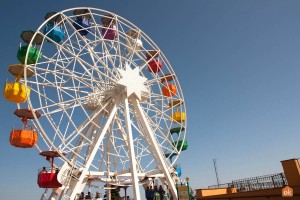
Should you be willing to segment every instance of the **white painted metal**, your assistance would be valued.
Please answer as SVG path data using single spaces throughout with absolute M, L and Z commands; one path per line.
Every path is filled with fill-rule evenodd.
M 142 109 L 139 104 L 139 102 L 135 99 L 134 98 L 132 102 L 136 112 L 147 134 L 148 134 L 149 140 L 150 145 L 153 146 L 155 154 L 158 159 L 156 160 L 157 164 L 162 171 L 169 186 L 172 193 L 173 197 L 177 198 L 177 194 L 176 189 L 174 182 L 175 180 L 172 179 L 169 167 L 168 167 L 164 158 L 163 157 L 161 150 L 161 148 L 159 148 L 158 144 L 154 136 L 154 134 L 150 126 Z
M 55 164 L 61 167 L 58 175 L 64 186 L 59 189 L 53 189 L 51 194 L 46 195 L 48 199 L 76 199 L 78 194 L 85 189 L 86 181 L 93 182 L 95 188 L 111 188 L 104 186 L 133 185 L 135 199 L 140 199 L 139 184 L 147 184 L 157 177 L 168 184 L 172 191 L 173 196 L 176 197 L 175 184 L 176 175 L 173 166 L 182 151 L 174 147 L 178 140 L 185 140 L 185 131 L 170 134 L 170 129 L 177 127 L 186 129 L 186 122 L 177 122 L 170 116 L 176 112 L 185 112 L 184 98 L 177 78 L 170 64 L 158 47 L 144 32 L 127 20 L 113 13 L 99 9 L 82 7 L 61 11 L 62 21 L 58 24 L 65 32 L 65 37 L 62 42 L 58 43 L 52 40 L 43 30 L 48 21 L 45 21 L 35 33 L 43 36 L 42 45 L 35 47 L 42 52 L 42 59 L 34 64 L 24 64 L 37 75 L 31 78 L 26 78 L 26 70 L 24 70 L 24 78 L 20 80 L 31 88 L 31 95 L 28 101 L 28 107 L 41 113 L 42 117 L 32 122 L 41 137 L 37 147 L 40 150 L 55 150 L 60 153 L 65 152 L 66 156 L 62 155 L 61 160 L 57 159 Z M 88 35 L 83 36 L 74 28 L 73 24 L 76 17 L 72 14 L 75 9 L 87 9 L 91 17 L 91 25 Z M 106 40 L 101 33 L 102 26 L 101 18 L 108 14 L 113 14 L 118 37 L 114 40 Z M 145 58 L 148 50 L 156 50 L 163 65 L 161 72 L 153 73 L 148 70 L 149 61 Z M 161 91 L 163 86 L 168 83 L 162 81 L 170 73 L 174 78 L 171 84 L 176 85 L 177 93 L 172 97 L 165 97 Z M 136 30 L 138 42 L 128 49 L 128 31 Z M 168 105 L 175 100 L 179 100 L 184 103 L 174 107 Z M 175 155 L 171 161 L 171 154 Z
M 113 108 L 102 131 L 100 134 L 100 135 L 96 142 L 92 151 L 89 155 L 87 155 L 88 158 L 82 171 L 78 181 L 73 189 L 70 199 L 75 199 L 75 196 L 79 190 L 78 189 L 84 184 L 83 180 L 85 179 L 91 164 L 101 143 L 110 125 L 117 110 L 117 107 L 115 103 L 113 107 Z
M 129 106 L 128 97 L 125 97 L 124 100 L 124 104 L 125 116 L 126 126 L 128 141 L 129 150 L 130 160 L 130 171 L 131 173 L 134 198 L 134 199 L 138 200 L 142 199 L 140 198 L 139 183 L 137 171 L 136 157 L 135 155 L 132 132 L 131 124 L 131 120 L 129 110 Z

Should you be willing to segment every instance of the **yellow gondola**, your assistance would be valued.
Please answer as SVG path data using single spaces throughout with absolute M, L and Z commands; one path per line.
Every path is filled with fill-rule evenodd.
M 179 123 L 181 123 L 185 121 L 186 119 L 186 117 L 185 112 L 179 112 L 177 111 L 171 115 L 171 118 Z
M 11 83 L 6 83 L 4 88 L 3 93 L 4 97 L 9 101 L 17 103 L 25 102 L 30 94 L 30 88 L 25 86 L 24 84 L 15 82 L 9 82 Z

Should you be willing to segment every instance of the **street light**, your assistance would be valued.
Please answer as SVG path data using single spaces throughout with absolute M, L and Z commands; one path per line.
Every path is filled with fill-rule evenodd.
M 188 196 L 189 200 L 191 200 L 190 191 L 189 182 L 189 178 L 187 177 L 186 176 L 186 180 L 188 192 Z

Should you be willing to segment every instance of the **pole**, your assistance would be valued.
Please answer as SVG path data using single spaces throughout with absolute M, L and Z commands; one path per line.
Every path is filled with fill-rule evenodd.
M 218 189 L 220 184 L 218 173 L 217 166 L 216 159 L 213 159 L 214 166 L 216 178 L 217 180 Z
M 175 180 L 176 184 L 176 187 L 178 200 L 180 200 L 180 197 L 178 191 L 178 179 Z
M 188 191 L 188 196 L 189 200 L 191 200 L 190 190 L 189 183 L 189 178 L 187 176 L 186 180 Z

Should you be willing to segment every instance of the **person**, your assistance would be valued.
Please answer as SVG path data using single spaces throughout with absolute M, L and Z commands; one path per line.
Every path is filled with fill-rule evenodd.
M 152 187 L 153 186 L 150 186 L 149 191 L 149 196 L 150 200 L 153 200 L 154 195 L 154 191 Z
M 79 200 L 83 200 L 84 198 L 84 192 L 81 192 L 79 199 Z
M 89 193 L 85 196 L 85 199 L 92 199 L 91 194 L 91 192 L 87 192 Z
M 148 185 L 145 190 L 145 194 L 146 200 L 151 200 L 150 195 L 150 190 Z
M 96 199 L 100 199 L 100 194 L 97 190 L 96 193 L 95 197 Z
M 167 192 L 164 191 L 163 200 L 167 200 L 168 198 Z
M 162 186 L 163 185 L 160 185 L 158 191 L 158 192 L 160 196 L 160 200 L 163 200 L 164 194 L 165 192 Z
M 46 167 L 43 167 L 40 173 L 47 173 Z
M 153 200 L 160 200 L 160 194 L 159 194 L 157 186 L 155 184 L 154 189 Z

